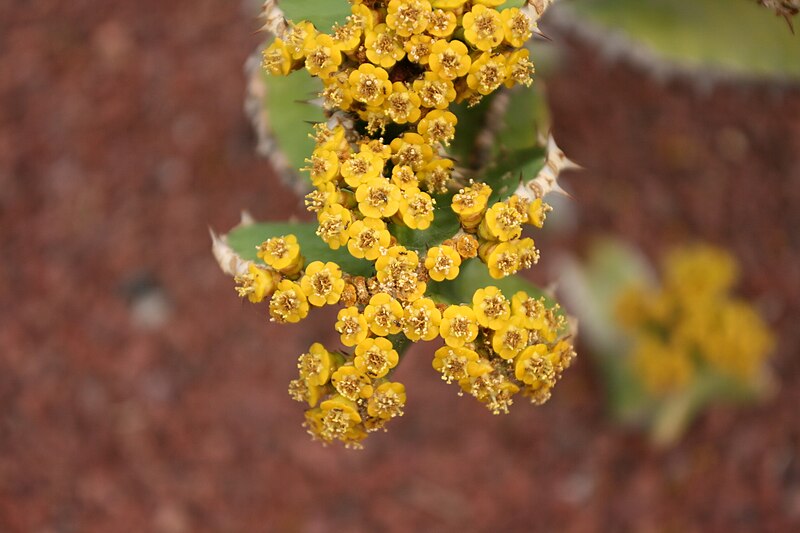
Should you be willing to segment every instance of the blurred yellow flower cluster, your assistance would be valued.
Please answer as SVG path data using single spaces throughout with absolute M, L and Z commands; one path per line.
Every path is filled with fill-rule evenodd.
M 664 260 L 662 286 L 658 288 L 631 286 L 620 295 L 616 307 L 616 318 L 634 338 L 630 361 L 633 370 L 650 394 L 661 395 L 684 391 L 703 373 L 711 373 L 724 376 L 744 384 L 755 383 L 762 374 L 764 363 L 774 344 L 773 336 L 756 311 L 744 301 L 734 298 L 730 293 L 738 275 L 735 259 L 724 250 L 702 245 L 673 249 Z
M 445 345 L 436 351 L 432 365 L 448 383 L 454 381 L 495 413 L 506 412 L 517 392 L 538 404 L 547 400 L 556 381 L 575 355 L 570 342 L 564 339 L 566 322 L 559 310 L 521 291 L 505 295 L 495 286 L 478 289 L 467 302 L 449 305 L 428 286 L 457 279 L 464 261 L 476 258 L 487 265 L 491 276 L 499 280 L 535 264 L 539 256 L 532 239 L 521 237 L 524 224 L 541 227 L 550 208 L 540 199 L 512 197 L 494 202 L 491 186 L 471 180 L 459 189 L 444 147 L 454 138 L 457 119 L 449 106 L 465 100 L 473 104 L 504 85 L 530 84 L 533 68 L 524 45 L 536 24 L 519 8 L 496 10 L 503 0 L 352 0 L 351 15 L 328 36 L 306 21 L 293 24 L 264 51 L 264 68 L 274 75 L 285 75 L 302 67 L 325 84 L 320 97 L 331 121 L 315 125 L 315 147 L 305 167 L 316 190 L 306 196 L 306 207 L 318 217 L 317 235 L 333 250 L 344 249 L 354 258 L 372 263 L 374 277 L 352 276 L 334 262 L 306 261 L 294 235 L 270 238 L 258 247 L 258 256 L 268 268 L 251 265 L 247 274 L 237 278 L 239 294 L 255 302 L 269 299 L 269 314 L 275 322 L 299 322 L 313 306 L 341 305 L 335 326 L 342 344 L 353 352 L 329 350 L 316 342 L 298 359 L 299 376 L 289 386 L 292 398 L 307 403 L 306 426 L 314 438 L 357 446 L 366 435 L 403 413 L 406 397 L 405 386 L 390 379 L 407 343 L 441 338 Z M 436 195 L 446 198 L 460 226 L 452 237 L 413 249 L 398 242 L 393 227 L 421 231 L 431 228 L 437 213 Z

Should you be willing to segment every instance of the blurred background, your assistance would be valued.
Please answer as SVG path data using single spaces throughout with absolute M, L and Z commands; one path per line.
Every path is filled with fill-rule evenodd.
M 711 408 L 676 447 L 658 451 L 642 436 L 610 425 L 588 357 L 580 357 L 543 408 L 517 404 L 509 416 L 493 416 L 474 400 L 459 397 L 430 368 L 430 348 L 415 347 L 397 373 L 410 394 L 405 416 L 357 452 L 314 444 L 301 426 L 302 408 L 285 394 L 298 355 L 313 340 L 333 340 L 330 313 L 300 326 L 270 325 L 263 308 L 242 304 L 211 256 L 208 226 L 223 231 L 236 224 L 243 208 L 259 219 L 308 218 L 299 199 L 255 153 L 256 139 L 242 109 L 246 83 L 242 63 L 261 41 L 253 1 L 8 1 L 0 4 L 0 488 L 0 532 L 405 531 L 795 531 L 800 527 L 800 330 L 800 89 L 790 83 L 666 74 L 623 59 L 562 20 L 542 28 L 560 47 L 546 81 L 557 141 L 585 170 L 564 176 L 571 197 L 555 230 L 538 241 L 543 260 L 533 274 L 540 282 L 555 279 L 557 256 L 582 253 L 596 234 L 615 234 L 655 257 L 667 246 L 695 238 L 726 246 L 743 264 L 742 294 L 756 301 L 779 338 L 772 364 L 781 384 L 776 396 L 761 406 Z

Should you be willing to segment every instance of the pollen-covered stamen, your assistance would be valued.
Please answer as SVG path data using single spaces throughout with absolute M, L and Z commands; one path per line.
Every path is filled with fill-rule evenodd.
M 377 375 L 384 375 L 387 370 L 391 368 L 391 364 L 387 357 L 386 352 L 376 345 L 366 351 L 364 359 L 366 372 L 370 375 L 376 376 Z
M 390 117 L 396 122 L 404 121 L 411 113 L 414 107 L 411 101 L 411 97 L 410 93 L 404 91 L 395 93 L 389 96 L 388 101 L 389 103 L 387 111 Z
M 430 81 L 432 82 L 425 83 L 418 92 L 423 105 L 430 108 L 438 108 L 446 104 L 447 85 L 442 82 Z
M 275 294 L 270 303 L 270 309 L 280 320 L 298 311 L 301 307 L 301 300 L 293 289 L 288 291 L 281 291 Z
M 300 402 L 307 402 L 309 397 L 310 392 L 307 383 L 305 379 L 295 379 L 290 381 L 288 389 L 289 396 L 295 401 Z
M 255 292 L 256 291 L 255 282 L 256 281 L 255 276 L 249 273 L 245 273 L 234 278 L 234 282 L 238 285 L 235 289 L 239 297 L 245 297 Z
M 320 236 L 324 240 L 332 240 L 341 234 L 344 230 L 346 225 L 341 215 L 331 215 L 320 221 L 316 234 Z
M 523 343 L 527 340 L 520 331 L 516 330 L 508 330 L 503 339 L 503 345 L 510 350 L 518 351 L 523 347 Z
M 396 319 L 388 305 L 383 305 L 378 307 L 374 316 L 373 320 L 382 328 L 387 330 L 393 327 L 396 323 Z
M 470 335 L 470 329 L 471 321 L 466 317 L 461 316 L 457 316 L 452 319 L 450 326 L 450 334 L 454 337 L 460 339 L 467 339 Z
M 493 11 L 476 16 L 475 21 L 475 26 L 478 38 L 482 40 L 485 39 L 491 40 L 498 31 L 499 30 L 498 19 Z
M 479 92 L 482 94 L 487 94 L 492 92 L 498 88 L 505 78 L 505 72 L 500 63 L 491 60 L 480 68 L 476 74 Z
M 330 441 L 343 438 L 354 423 L 350 414 L 342 409 L 335 408 L 326 411 L 322 419 L 320 434 L 323 439 Z
M 370 228 L 366 228 L 359 234 L 357 238 L 358 246 L 363 250 L 371 249 L 378 241 L 378 235 L 376 231 Z
M 377 414 L 383 418 L 392 418 L 403 415 L 403 402 L 399 395 L 391 389 L 377 391 L 370 400 L 373 407 Z
M 430 200 L 423 197 L 416 197 L 407 204 L 412 213 L 416 217 L 423 217 L 429 215 L 433 210 L 433 206 Z
M 535 72 L 534 64 L 526 58 L 522 58 L 512 65 L 510 74 L 513 81 L 519 84 L 524 85 L 529 87 L 533 82 L 532 78 Z
M 361 326 L 357 318 L 352 316 L 346 316 L 341 319 L 341 324 L 336 330 L 341 334 L 347 336 L 354 336 L 361 332 Z
M 508 308 L 508 301 L 502 294 L 496 294 L 498 295 L 491 296 L 484 299 L 482 305 L 482 309 L 485 315 L 490 319 L 494 319 L 499 317 L 506 313 Z
M 397 153 L 397 163 L 401 165 L 406 165 L 413 168 L 421 166 L 424 162 L 422 150 L 416 144 L 407 144 Z
M 505 276 L 511 275 L 517 272 L 519 263 L 519 255 L 513 252 L 505 252 L 500 254 L 497 260 L 497 267 L 503 274 Z
M 537 383 L 547 384 L 551 383 L 555 380 L 556 374 L 552 364 L 547 358 L 540 356 L 534 356 L 525 360 L 523 367 L 524 371 L 523 380 L 527 383 Z
M 311 284 L 316 295 L 323 297 L 327 296 L 333 290 L 333 281 L 330 272 L 326 270 L 324 270 L 312 275 Z
M 322 359 L 318 353 L 308 352 L 303 354 L 299 357 L 297 366 L 302 376 L 306 377 L 318 375 L 323 370 L 324 366 Z
M 449 145 L 449 141 L 453 139 L 455 135 L 455 128 L 452 123 L 443 118 L 439 118 L 430 124 L 427 134 L 431 142 L 442 142 Z
M 453 50 L 448 49 L 438 55 L 440 66 L 447 76 L 453 78 L 457 77 L 457 72 L 461 64 L 461 57 Z
M 377 208 L 383 206 L 388 202 L 389 198 L 389 192 L 386 188 L 380 187 L 372 187 L 367 196 L 367 200 L 368 204 L 372 206 Z
M 429 311 L 423 308 L 420 308 L 413 311 L 412 314 L 405 319 L 405 325 L 406 329 L 412 332 L 419 337 L 423 337 L 427 335 L 431 327 L 431 315 Z

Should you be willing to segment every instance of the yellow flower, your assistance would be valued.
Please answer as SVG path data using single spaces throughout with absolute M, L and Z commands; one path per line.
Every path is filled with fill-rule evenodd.
M 380 250 L 389 246 L 391 238 L 385 224 L 382 220 L 373 218 L 363 218 L 365 219 L 356 221 L 348 228 L 348 234 L 350 238 L 348 242 L 348 250 L 353 257 L 360 258 L 364 258 L 373 261 L 380 255 Z
M 440 326 L 440 335 L 448 346 L 457 347 L 461 347 L 477 338 L 478 328 L 477 318 L 472 308 L 464 305 L 451 305 L 445 311 Z
M 348 17 L 349 21 L 358 27 L 363 30 L 372 30 L 378 23 L 378 13 L 372 10 L 364 4 L 357 3 L 353 3 L 351 10 L 352 15 Z
M 265 262 L 269 266 L 287 275 L 294 275 L 302 268 L 303 258 L 300 253 L 300 248 L 297 239 L 294 235 L 288 235 L 286 236 L 270 238 L 261 244 L 257 249 L 257 256 Z
M 407 57 L 411 62 L 426 65 L 428 64 L 429 58 L 431 51 L 433 40 L 429 35 L 414 35 L 405 41 L 404 46 Z
M 673 250 L 666 257 L 664 261 L 664 285 L 682 299 L 690 301 L 700 298 L 714 298 L 729 290 L 738 277 L 738 269 L 733 257 L 723 250 L 709 246 L 698 245 Z
M 486 264 L 489 270 L 490 276 L 496 279 L 501 279 L 517 272 L 520 268 L 520 256 L 514 243 L 503 242 L 498 244 L 491 243 L 486 247 L 482 246 L 479 250 L 479 254 Z
M 343 25 L 336 24 L 333 28 L 332 35 L 335 45 L 339 48 L 341 52 L 347 53 L 351 53 L 355 51 L 361 43 L 361 38 L 363 34 L 363 29 L 358 23 L 353 21 L 352 17 L 348 17 L 348 22 Z
M 397 382 L 385 382 L 377 387 L 367 403 L 367 411 L 369 416 L 388 420 L 395 417 L 403 415 L 403 408 L 406 402 L 406 394 L 404 385 Z
M 520 49 L 509 54 L 506 59 L 506 78 L 505 83 L 506 87 L 510 88 L 517 84 L 523 85 L 529 88 L 533 82 L 533 76 L 535 72 L 535 67 L 529 58 L 529 51 L 526 49 Z
M 392 154 L 390 146 L 383 144 L 382 139 L 373 139 L 366 142 L 362 142 L 359 146 L 359 151 L 364 152 L 370 152 L 374 154 L 384 161 L 384 163 L 389 160 Z
M 451 174 L 454 167 L 454 162 L 449 159 L 439 158 L 431 161 L 424 166 L 420 171 L 418 175 L 419 180 L 422 182 L 429 192 L 434 193 L 443 193 L 447 192 L 447 187 L 450 181 Z
M 300 402 L 306 402 L 310 407 L 314 407 L 318 402 L 320 398 L 325 391 L 325 387 L 310 385 L 305 378 L 298 378 L 289 382 L 288 393 L 293 400 Z
M 335 325 L 335 330 L 340 334 L 342 344 L 349 347 L 354 346 L 366 339 L 369 333 L 367 322 L 363 315 L 359 313 L 358 308 L 353 306 L 346 308 L 340 310 L 337 316 L 337 321 Z
M 504 36 L 503 22 L 499 13 L 495 10 L 479 4 L 474 6 L 470 12 L 464 14 L 462 23 L 464 28 L 464 35 L 467 40 L 477 48 L 482 51 L 488 51 L 502 43 Z
M 431 13 L 427 30 L 430 35 L 441 38 L 446 38 L 452 35 L 457 25 L 457 17 L 453 12 L 440 9 L 437 9 Z
M 497 328 L 492 337 L 492 348 L 500 357 L 507 360 L 512 359 L 518 355 L 527 345 L 528 341 L 528 331 L 522 324 L 523 318 L 515 316 L 505 322 L 501 327 Z
M 631 358 L 633 368 L 649 392 L 656 395 L 663 395 L 678 391 L 686 387 L 694 376 L 694 369 L 689 354 L 675 346 L 669 346 L 649 336 L 644 336 L 636 342 Z
M 516 48 L 522 48 L 532 35 L 531 26 L 531 19 L 523 12 L 516 8 L 510 8 L 500 12 L 502 23 L 505 41 L 512 46 Z
M 379 293 L 372 296 L 364 311 L 364 316 L 368 324 L 371 331 L 376 335 L 382 337 L 399 333 L 402 328 L 402 321 L 404 314 L 401 304 L 387 293 Z
M 424 230 L 429 227 L 434 218 L 434 201 L 429 194 L 421 191 L 417 188 L 409 188 L 402 192 L 402 197 L 400 203 L 399 212 L 405 225 L 412 229 Z
M 373 394 L 373 388 L 372 383 L 369 377 L 350 363 L 339 367 L 331 376 L 331 382 L 338 393 L 345 398 L 351 401 L 355 401 L 368 398 Z
M 466 2 L 466 0 L 432 0 L 432 7 L 446 9 L 455 10 L 463 6 Z
M 465 380 L 459 382 L 460 386 L 481 402 L 486 404 L 487 408 L 494 414 L 508 413 L 509 409 L 513 402 L 513 397 L 519 390 L 518 386 L 506 378 L 505 374 L 493 368 L 490 363 L 481 363 L 484 368 L 488 367 L 491 370 L 478 376 Z
M 546 308 L 544 298 L 535 299 L 523 291 L 519 291 L 512 296 L 511 307 L 513 316 L 521 318 L 523 326 L 529 329 L 542 329 L 545 324 L 545 312 Z
M 369 150 L 365 150 L 358 153 L 350 155 L 341 165 L 341 173 L 346 183 L 351 187 L 355 188 L 376 178 L 381 178 L 384 166 L 384 161 L 380 156 Z
M 289 49 L 283 40 L 276 38 L 274 42 L 263 51 L 263 68 L 273 75 L 282 76 L 288 75 L 292 69 L 292 57 Z
M 420 281 L 417 272 L 419 261 L 417 253 L 400 246 L 391 246 L 383 255 L 379 256 L 375 264 L 378 280 L 385 290 L 401 301 L 411 302 L 421 297 L 426 289 L 426 283 Z
M 373 178 L 358 186 L 356 190 L 356 198 L 360 212 L 366 217 L 377 218 L 390 217 L 398 211 L 402 195 L 399 188 L 389 181 L 383 178 Z
M 455 135 L 455 127 L 457 123 L 457 119 L 456 115 L 448 111 L 440 110 L 432 110 L 419 122 L 417 130 L 427 142 L 432 143 L 441 142 L 446 145 L 449 145 L 449 141 L 453 139 Z
M 311 263 L 306 267 L 305 274 L 301 279 L 300 284 L 310 303 L 316 306 L 322 306 L 326 304 L 334 304 L 338 302 L 341 296 L 345 283 L 343 279 L 341 270 L 337 264 L 332 262 L 324 263 L 320 261 L 316 261 Z
M 389 80 L 388 73 L 383 69 L 370 64 L 362 64 L 358 69 L 350 73 L 349 77 L 349 81 L 351 93 L 354 100 L 361 102 L 370 106 L 380 106 L 387 95 L 391 94 L 392 84 Z
M 313 46 L 308 52 L 306 56 L 305 65 L 307 70 L 312 76 L 316 76 L 322 78 L 327 78 L 337 71 L 342 62 L 341 51 L 331 36 L 324 34 L 319 34 L 316 38 Z
M 428 21 L 431 14 L 431 5 L 429 1 L 425 0 L 390 0 L 386 17 L 386 22 L 387 26 L 395 31 L 399 36 L 406 37 L 424 32 L 428 25 Z
M 419 182 L 414 170 L 410 166 L 404 165 L 395 165 L 392 170 L 392 182 L 396 184 L 401 190 L 405 190 L 413 188 L 418 188 Z
M 537 198 L 531 202 L 528 208 L 528 223 L 538 228 L 542 228 L 545 221 L 547 213 L 553 209 L 547 204 L 543 202 L 542 198 Z
M 316 231 L 320 238 L 328 244 L 330 248 L 335 250 L 347 243 L 349 236 L 347 231 L 352 219 L 351 211 L 338 204 L 334 204 L 325 207 L 318 212 L 318 219 L 319 225 Z
M 397 165 L 405 165 L 410 167 L 415 171 L 420 170 L 424 165 L 430 161 L 433 156 L 433 149 L 427 144 L 422 136 L 416 133 L 408 132 L 399 137 L 393 139 L 390 144 L 393 154 L 392 161 Z
M 326 442 L 330 442 L 334 440 L 341 440 L 347 442 L 353 439 L 354 434 L 359 435 L 356 431 L 357 426 L 362 420 L 355 403 L 341 396 L 338 395 L 328 400 L 324 401 L 320 404 L 321 424 L 321 428 L 319 432 L 319 437 Z
M 385 68 L 393 67 L 397 61 L 401 60 L 405 56 L 405 52 L 402 41 L 394 30 L 390 29 L 386 24 L 379 24 L 372 29 L 365 31 L 365 39 L 366 55 L 368 60 L 375 65 Z
M 307 21 L 302 22 L 292 25 L 285 37 L 287 47 L 291 55 L 292 59 L 297 60 L 304 58 L 307 52 L 314 46 L 316 37 L 318 33 L 313 24 Z
M 427 71 L 422 78 L 414 81 L 412 85 L 414 92 L 420 96 L 422 107 L 441 109 L 447 109 L 451 102 L 455 101 L 457 94 L 452 81 L 440 78 L 436 73 Z
M 519 255 L 521 269 L 530 269 L 534 264 L 538 263 L 540 255 L 539 252 L 536 248 L 533 239 L 529 238 L 524 238 L 516 241 L 513 241 L 516 245 L 517 252 Z
M 458 193 L 454 195 L 451 205 L 451 209 L 457 214 L 463 228 L 468 231 L 474 230 L 480 223 L 487 208 L 489 196 L 491 195 L 491 190 L 488 185 L 484 185 L 476 187 L 475 185 L 461 189 Z
M 455 40 L 449 42 L 443 39 L 439 39 L 433 43 L 429 60 L 429 65 L 430 71 L 442 79 L 449 80 L 464 76 L 470 71 L 471 60 L 466 45 L 460 41 Z
M 321 386 L 326 384 L 330 376 L 332 361 L 331 355 L 321 343 L 313 343 L 308 351 L 299 357 L 297 366 L 299 371 L 300 377 L 306 380 L 309 385 L 314 386 Z
M 392 344 L 387 338 L 367 338 L 356 345 L 354 363 L 355 367 L 372 378 L 379 378 L 384 376 L 399 363 L 399 355 L 393 348 Z
M 305 294 L 300 285 L 289 280 L 284 279 L 278 285 L 277 289 L 273 294 L 270 303 L 270 315 L 274 321 L 281 322 L 296 323 L 306 317 L 309 311 L 309 305 Z
M 442 374 L 442 379 L 448 383 L 457 382 L 479 375 L 480 371 L 485 371 L 478 362 L 479 358 L 478 354 L 469 348 L 461 347 L 444 346 L 436 350 L 432 364 L 433 368 Z
M 461 262 L 461 257 L 453 247 L 448 245 L 440 245 L 432 248 L 428 250 L 425 262 L 425 266 L 429 273 L 431 279 L 440 282 L 446 280 L 454 280 L 458 275 Z
M 523 217 L 520 213 L 506 202 L 497 202 L 488 209 L 479 227 L 479 234 L 483 239 L 492 240 L 509 241 L 517 238 L 521 235 Z
M 547 355 L 548 349 L 545 344 L 535 344 L 524 349 L 516 359 L 514 369 L 515 377 L 524 383 L 537 389 L 543 387 L 550 388 L 555 384 L 556 376 L 556 371 Z
M 279 276 L 276 272 L 262 268 L 252 263 L 248 264 L 248 273 L 235 277 L 235 283 L 239 285 L 236 289 L 239 296 L 244 298 L 246 295 L 251 303 L 259 303 L 272 294 L 280 280 Z
M 339 165 L 339 159 L 337 155 L 334 151 L 321 148 L 317 148 L 312 153 L 311 159 L 305 160 L 310 164 L 305 170 L 309 170 L 312 182 L 314 186 L 320 186 L 325 183 L 333 181 L 338 175 Z
M 349 145 L 345 136 L 345 129 L 338 123 L 332 130 L 326 123 L 314 124 L 315 133 L 314 138 L 317 149 L 330 150 L 336 153 L 340 153 L 344 150 L 349 150 Z
M 508 321 L 511 316 L 511 306 L 498 287 L 494 286 L 487 286 L 487 287 L 476 290 L 473 296 L 472 301 L 473 308 L 477 321 L 481 326 L 496 330 L 504 326 Z
M 406 337 L 415 342 L 422 340 L 429 341 L 437 337 L 439 333 L 439 327 L 441 320 L 441 313 L 434 302 L 428 298 L 420 298 L 405 307 L 404 312 L 403 327 L 403 331 Z
M 413 123 L 418 121 L 421 115 L 420 106 L 420 97 L 414 92 L 409 90 L 407 86 L 401 82 L 394 82 L 392 92 L 386 99 L 384 105 L 387 116 L 394 122 L 398 124 Z
M 507 69 L 505 57 L 501 55 L 493 55 L 486 52 L 472 63 L 467 76 L 467 84 L 469 88 L 483 95 L 487 95 L 493 92 L 501 86 L 505 81 L 507 77 Z
M 345 72 L 340 72 L 322 80 L 324 88 L 320 95 L 323 100 L 323 107 L 330 111 L 338 109 L 346 110 L 350 109 L 353 100 L 352 95 L 350 90 L 348 74 Z

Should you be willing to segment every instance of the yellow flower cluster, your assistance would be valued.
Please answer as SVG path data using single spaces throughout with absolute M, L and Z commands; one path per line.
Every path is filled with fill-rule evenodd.
M 743 384 L 755 383 L 762 373 L 764 363 L 775 342 L 767 326 L 750 305 L 731 296 L 730 291 L 737 278 L 737 266 L 733 257 L 723 250 L 703 245 L 674 249 L 664 260 L 662 286 L 657 288 L 631 286 L 620 295 L 616 307 L 616 318 L 634 338 L 630 361 L 635 374 L 651 394 L 661 395 L 684 391 L 703 373 L 722 375 Z
M 402 413 L 406 399 L 405 386 L 390 379 L 407 343 L 442 338 L 445 345 L 435 352 L 433 365 L 447 382 L 454 381 L 496 413 L 506 412 L 517 392 L 541 404 L 575 354 L 570 343 L 564 339 L 565 320 L 558 310 L 523 292 L 505 295 L 493 285 L 477 290 L 469 303 L 447 306 L 429 286 L 457 279 L 464 261 L 479 257 L 497 280 L 533 265 L 539 258 L 533 240 L 522 236 L 523 224 L 541 227 L 549 207 L 539 199 L 532 201 L 515 196 L 495 202 L 489 185 L 472 181 L 460 190 L 453 178 L 454 164 L 444 149 L 454 137 L 457 118 L 449 106 L 465 100 L 473 104 L 502 86 L 530 83 L 534 68 L 523 45 L 531 35 L 532 21 L 517 7 L 497 11 L 503 0 L 352 0 L 351 16 L 329 34 L 321 33 L 309 22 L 294 23 L 264 51 L 264 68 L 274 75 L 285 75 L 302 67 L 325 84 L 321 96 L 330 121 L 315 126 L 315 146 L 305 167 L 316 190 L 306 196 L 306 207 L 318 217 L 317 235 L 334 250 L 345 249 L 352 257 L 370 262 L 376 274 L 368 278 L 347 274 L 337 263 L 316 261 L 307 264 L 294 235 L 270 238 L 258 247 L 258 256 L 269 268 L 250 265 L 248 274 L 237 278 L 239 293 L 254 302 L 269 299 L 269 314 L 275 322 L 300 322 L 312 306 L 341 305 L 335 326 L 341 341 L 352 353 L 329 350 L 316 342 L 298 361 L 299 376 L 289 386 L 292 398 L 307 403 L 306 426 L 311 435 L 325 443 L 339 440 L 351 447 Z M 451 190 L 449 201 L 462 229 L 450 238 L 421 249 L 403 246 L 393 234 L 397 226 L 420 231 L 430 228 L 438 211 L 435 196 Z

